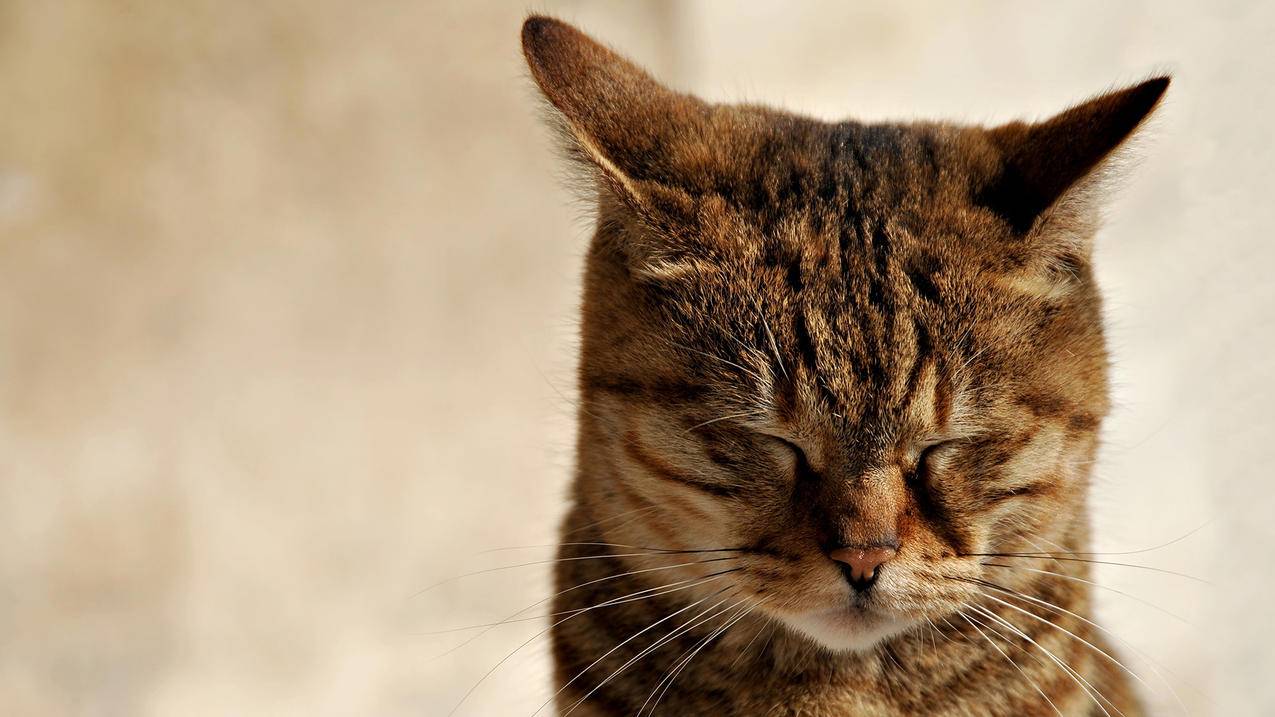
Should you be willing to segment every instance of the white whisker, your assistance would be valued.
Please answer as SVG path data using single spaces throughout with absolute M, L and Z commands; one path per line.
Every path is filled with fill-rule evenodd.
M 448 717 L 455 714 L 473 692 L 505 662 L 532 642 L 566 622 L 584 613 L 608 605 L 603 603 L 579 611 L 555 622 L 526 640 L 494 665 L 463 695 L 461 699 L 448 714 Z M 696 586 L 692 585 L 676 589 L 680 590 Z
M 1168 687 L 1184 714 L 1188 713 L 1186 706 L 1173 684 L 1160 671 L 1157 666 L 1158 662 L 1150 656 L 1114 632 L 1091 620 L 1071 611 L 1044 600 L 1022 593 L 1000 587 L 986 581 L 979 581 L 984 586 L 1021 600 L 1030 601 L 1057 613 L 1068 615 L 1080 620 L 1113 638 L 1145 660 L 1159 679 Z
M 651 645 L 641 651 L 635 656 L 626 662 L 572 705 L 561 717 L 566 717 L 600 689 L 625 670 L 645 656 L 653 652 L 674 639 L 706 621 L 714 618 L 730 609 L 731 605 L 718 610 L 719 606 L 726 602 L 730 597 L 726 597 L 714 604 Z M 714 613 L 705 617 L 710 612 Z
M 760 416 L 765 415 L 759 411 L 749 411 L 733 414 L 725 415 L 702 422 L 692 426 L 683 431 L 683 435 L 688 434 L 700 428 L 723 421 L 739 418 L 754 416 Z
M 676 659 L 666 679 L 661 679 L 638 711 L 638 717 L 640 717 L 656 691 L 660 693 L 651 708 L 650 716 L 654 714 L 660 702 L 667 693 L 678 676 L 701 651 L 727 630 L 750 613 L 757 605 L 742 607 L 721 626 L 711 632 L 692 648 L 680 663 Z M 747 602 L 746 598 L 734 604 L 740 606 Z M 662 683 L 664 687 L 660 690 Z
M 1008 654 L 992 641 L 990 637 L 968 616 L 963 613 L 958 613 L 959 616 L 967 621 L 984 639 L 1016 669 L 1046 701 L 1060 717 L 1065 717 L 1055 704 L 1028 674 L 1015 662 L 1010 658 Z
M 463 579 L 502 571 L 534 566 L 566 562 L 615 558 L 664 556 L 676 554 L 670 551 L 648 551 L 637 553 L 609 553 L 597 555 L 564 557 L 525 562 L 513 565 L 489 568 L 451 577 L 433 584 L 415 593 L 411 597 L 418 597 L 439 587 Z M 729 552 L 735 549 L 721 549 L 703 552 Z M 688 552 L 700 552 L 698 551 L 684 551 Z
M 1132 677 L 1150 691 L 1151 687 L 1136 673 L 1127 667 L 1120 661 L 1092 643 L 1069 630 L 1042 617 L 1006 601 L 984 592 L 985 597 L 1054 628 L 1085 645 L 1098 654 L 1104 657 Z
M 609 656 L 629 642 L 664 622 L 714 597 L 729 588 L 723 589 L 698 600 L 656 621 L 613 647 L 595 660 L 565 683 L 547 700 L 538 707 L 536 711 L 530 716 L 533 717 L 547 706 L 568 687 L 581 677 L 586 674 Z
M 1093 688 L 1092 684 L 1077 671 L 1059 658 L 1033 638 L 1007 620 L 991 611 L 978 605 L 970 605 L 970 607 L 996 622 L 1005 626 L 1013 632 L 1039 649 L 1056 664 L 1077 683 L 1103 712 L 1108 717 L 1112 717 L 1110 713 L 1102 703 L 1104 700 L 1123 716 L 1123 713 L 1108 699 L 1099 692 Z
M 1196 627 L 1185 619 L 1155 604 L 1138 597 L 1111 587 L 1089 580 L 1056 572 L 1022 566 L 1013 566 L 996 563 L 981 563 L 981 565 L 1013 570 L 1019 570 L 1054 576 L 1063 579 L 1082 583 L 1110 591 L 1136 601 L 1146 606 L 1150 607 L 1191 627 Z
M 675 565 L 641 569 L 595 579 L 567 588 L 540 600 L 513 613 L 503 620 L 493 624 L 467 640 L 434 658 L 439 659 L 459 650 L 486 635 L 493 629 L 546 602 L 565 594 L 588 586 L 629 576 L 685 567 L 735 558 L 713 558 L 713 559 L 693 561 Z
M 770 328 L 764 313 L 759 311 L 763 328 L 766 334 L 771 348 L 778 363 L 781 372 L 786 380 L 789 378 L 774 335 Z
M 712 354 L 672 341 L 667 342 L 676 347 L 720 362 L 740 370 L 763 384 L 769 383 L 760 374 L 744 366 L 719 356 Z

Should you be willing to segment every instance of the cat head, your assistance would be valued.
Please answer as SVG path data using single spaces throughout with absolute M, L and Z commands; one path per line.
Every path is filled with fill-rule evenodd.
M 922 620 L 948 614 L 974 593 L 987 553 L 1046 550 L 1083 539 L 1087 485 L 1100 422 L 1108 410 L 1107 361 L 1090 252 L 1101 191 L 1118 150 L 1155 108 L 1169 84 L 1165 77 L 1099 96 L 1042 122 L 983 127 L 936 123 L 876 124 L 820 121 L 761 106 L 712 104 L 662 86 L 639 68 L 560 21 L 532 16 L 522 30 L 525 56 L 571 155 L 585 171 L 598 198 L 598 229 L 587 264 L 582 335 L 580 452 L 575 499 L 597 524 L 592 540 L 682 550 L 715 549 L 736 568 L 725 578 L 763 612 L 832 649 L 863 649 Z

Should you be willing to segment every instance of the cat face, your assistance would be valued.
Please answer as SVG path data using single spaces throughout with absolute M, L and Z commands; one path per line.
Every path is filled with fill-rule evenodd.
M 613 544 L 711 552 L 730 564 L 729 586 L 764 612 L 832 650 L 864 649 L 893 634 L 951 613 L 974 595 L 987 553 L 1045 550 L 1083 522 L 1087 482 L 1100 422 L 1107 410 L 1106 362 L 1097 295 L 1089 265 L 1095 171 L 1154 107 L 1168 81 L 1157 80 L 1094 100 L 1044 123 L 990 129 L 930 124 L 825 123 L 761 107 L 710 105 L 663 88 L 630 64 L 560 22 L 529 21 L 523 40 L 533 74 L 553 106 L 570 147 L 599 186 L 599 228 L 588 258 L 582 334 L 580 455 L 575 498 L 600 522 L 592 538 Z M 714 574 L 709 561 L 684 568 L 688 576 Z

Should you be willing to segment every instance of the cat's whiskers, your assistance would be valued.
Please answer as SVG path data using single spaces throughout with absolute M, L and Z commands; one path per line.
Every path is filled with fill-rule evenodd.
M 963 613 L 959 613 L 959 616 L 972 626 L 1009 664 L 1015 668 L 1046 701 L 1060 717 L 1065 717 L 1061 711 L 1048 696 L 1030 676 L 998 645 L 968 616 Z
M 1199 577 L 1175 571 L 1156 567 L 1129 563 L 1106 561 L 1086 558 L 1047 554 L 995 553 L 963 553 L 960 557 L 985 557 L 1011 559 L 1038 560 L 1051 560 L 1065 562 L 1079 562 L 1088 564 L 1103 565 L 1136 569 L 1179 577 L 1208 585 L 1213 585 L 1208 581 Z
M 1176 576 L 1211 586 L 1211 582 L 1199 577 L 1175 571 L 1144 565 L 1090 559 L 1092 555 L 1099 557 L 1138 554 L 1158 550 L 1184 540 L 1207 525 L 1207 522 L 1185 534 L 1163 544 L 1144 549 L 1109 553 L 1097 553 L 1068 551 L 1064 546 L 1038 535 L 1031 535 L 1036 539 L 1058 550 L 1045 550 L 1025 535 L 1019 536 L 1037 551 L 1032 553 L 1022 552 L 997 554 L 987 554 L 991 557 L 1022 558 L 1037 558 L 1053 560 L 1063 567 L 1063 561 L 1086 562 L 1097 564 L 1134 568 Z
M 1123 712 L 1104 694 L 1094 686 L 1069 664 L 1050 652 L 1006 619 L 980 606 L 974 606 L 980 615 L 971 617 L 994 635 L 1032 658 L 1037 664 L 1049 669 L 1046 660 L 1059 667 L 1068 678 L 1081 689 L 1082 693 L 1092 700 L 1107 717 L 1112 717 L 1106 707 L 1108 705 L 1123 717 Z M 1011 634 L 1024 639 L 1028 645 L 1021 644 L 1005 634 L 1000 625 L 1008 627 Z M 1036 647 L 1046 654 L 1044 659 L 1032 651 L 1030 647 Z M 994 619 L 989 621 L 987 617 Z
M 696 430 L 722 421 L 748 417 L 764 417 L 765 413 L 760 410 L 749 411 L 725 415 L 710 419 L 694 425 L 683 431 L 683 435 L 687 435 Z
M 951 578 L 977 584 L 1022 601 L 1036 604 L 1058 614 L 1068 615 L 1085 623 L 1107 635 L 1146 661 L 1159 680 L 1170 690 L 1183 713 L 1188 714 L 1189 712 L 1172 682 L 1166 678 L 1159 668 L 1173 674 L 1171 670 L 1137 647 L 1113 631 L 1081 615 L 1050 602 L 1021 592 L 1009 589 L 986 580 L 974 578 Z
M 962 638 L 962 642 L 969 642 L 965 638 L 965 634 L 958 628 L 950 622 L 946 616 L 940 618 L 950 630 Z M 954 614 L 959 616 L 963 615 L 964 609 L 955 612 Z
M 970 367 L 975 361 L 992 348 L 995 344 L 990 342 L 985 346 L 976 352 L 965 360 L 955 372 L 955 373 L 960 374 Z
M 1208 520 L 1180 536 L 1168 541 L 1151 547 L 1133 550 L 1102 552 L 1069 551 L 1065 547 L 1037 535 L 1031 535 L 1036 539 L 1060 549 L 1052 551 L 1041 550 L 1039 545 L 1037 545 L 1025 536 L 1022 536 L 1024 540 L 1038 549 L 1039 553 L 1015 553 L 1019 555 L 1038 555 L 1052 557 L 1059 555 L 1090 556 L 1102 557 L 1111 556 L 1121 556 L 1139 554 L 1157 551 L 1179 543 L 1186 540 L 1210 525 L 1213 520 Z
M 1062 669 L 1088 695 L 1107 717 L 1113 717 L 1103 704 L 1104 701 L 1123 716 L 1123 712 L 1116 707 L 1108 698 L 1099 691 L 1093 688 L 1092 684 L 1076 670 L 1022 630 L 994 612 L 981 606 L 971 604 L 970 608 L 1004 626 L 1020 637 L 1038 648 L 1052 661 Z
M 635 553 L 609 553 L 597 555 L 561 557 L 521 563 L 484 569 L 451 577 L 433 584 L 415 593 L 411 597 L 418 597 L 439 587 L 463 579 L 501 571 L 533 566 L 598 559 L 636 557 L 648 557 L 681 554 L 734 552 L 742 552 L 742 549 L 734 548 L 674 551 L 650 551 Z
M 628 526 L 640 521 L 648 519 L 657 519 L 663 516 L 657 513 L 652 515 L 644 514 L 636 515 L 608 527 L 607 531 L 618 533 Z
M 664 339 L 667 343 L 673 346 L 707 358 L 712 359 L 742 371 L 759 382 L 764 385 L 768 383 L 765 378 L 755 371 L 735 362 L 729 360 L 720 356 L 702 351 L 668 339 Z
M 929 626 L 929 643 L 933 649 L 938 649 L 938 644 L 935 640 L 935 635 L 950 642 L 955 642 L 939 629 L 932 617 L 926 616 L 926 622 Z
M 1151 690 L 1151 686 L 1139 675 L 1128 667 L 1122 662 L 1084 638 L 1061 626 L 1029 611 L 983 591 L 983 596 L 997 603 L 1056 629 L 1068 636 L 1078 641 L 1106 659 L 1143 685 L 1146 689 Z
M 979 565 L 1010 570 L 1017 570 L 1039 574 L 1047 575 L 1100 588 L 1128 598 L 1162 613 L 1194 629 L 1195 625 L 1184 618 L 1160 606 L 1134 595 L 1087 579 L 1052 571 L 1018 565 L 1008 565 L 997 563 L 983 562 Z
M 715 572 L 703 577 L 688 578 L 659 586 L 639 590 L 620 597 L 610 598 L 600 603 L 583 607 L 520 618 L 508 618 L 502 621 L 417 633 L 413 633 L 418 636 L 427 636 L 449 634 L 484 628 L 493 628 L 520 622 L 533 621 L 567 615 L 572 615 L 600 608 L 613 606 L 651 598 L 700 585 L 722 576 L 744 570 L 738 567 Z
M 607 602 L 580 610 L 557 621 L 530 637 L 494 665 L 463 695 L 461 699 L 448 714 L 449 717 L 456 713 L 474 691 L 504 663 L 532 642 L 545 635 L 566 622 L 573 619 L 586 612 L 607 606 Z M 702 582 L 668 591 L 673 592 L 680 590 L 688 589 L 721 577 L 720 575 L 704 579 Z M 656 596 L 648 594 L 647 598 Z
M 937 650 L 937 641 L 935 638 L 935 634 L 937 631 L 937 627 L 929 617 L 925 616 L 924 618 L 928 628 L 928 635 L 930 642 L 931 650 Z
M 674 666 L 668 674 L 667 682 L 663 679 L 657 683 L 651 694 L 639 709 L 637 715 L 641 716 L 647 704 L 656 691 L 661 691 L 653 704 L 649 714 L 653 716 L 660 702 L 671 688 L 678 676 L 703 649 L 758 607 L 759 603 L 746 604 L 750 601 L 746 598 L 736 605 L 744 604 L 733 615 L 728 617 L 725 623 L 711 632 L 698 643 L 692 647 L 690 654 L 683 659 L 679 663 L 675 660 Z M 662 683 L 663 691 L 659 690 Z
M 563 713 L 561 717 L 568 717 L 572 712 L 613 679 L 641 659 L 664 645 L 707 621 L 731 609 L 734 605 L 729 605 L 724 608 L 718 608 L 733 596 L 734 592 L 730 592 L 727 596 L 670 632 L 632 657 L 584 695 Z
M 538 601 L 515 612 L 500 622 L 494 624 L 456 646 L 433 659 L 439 659 L 461 649 L 484 636 L 497 627 L 542 604 L 568 593 L 593 585 L 634 575 L 643 574 L 673 569 L 738 558 L 728 557 L 686 562 L 670 566 L 661 566 L 636 570 L 594 579 L 565 589 Z
M 750 356 L 758 363 L 767 367 L 767 373 L 771 375 L 771 380 L 765 381 L 765 385 L 770 385 L 773 381 L 773 373 L 769 368 L 769 357 L 761 350 L 753 346 L 748 345 L 734 335 L 728 334 L 729 338 L 733 341 L 743 350 L 746 355 Z
M 781 372 L 785 379 L 790 379 L 782 358 L 777 342 L 765 316 L 764 311 L 761 311 L 759 305 L 759 314 L 763 328 L 766 334 L 770 348 L 773 353 Z
M 682 554 L 716 552 L 738 551 L 743 552 L 744 548 L 696 549 L 670 548 L 603 542 L 558 542 L 560 543 L 520 546 L 512 546 L 485 550 L 478 553 L 483 554 L 528 549 L 556 548 L 560 546 L 581 546 L 612 547 L 626 549 L 651 551 L 655 554 Z
M 698 600 L 648 625 L 616 645 L 600 656 L 569 680 L 564 683 L 552 696 L 538 707 L 536 711 L 530 717 L 534 717 L 562 693 L 568 687 L 595 667 L 606 658 L 625 645 L 660 624 L 680 614 L 697 606 L 729 589 L 727 587 Z
M 653 511 L 659 510 L 663 507 L 659 505 L 650 505 L 645 507 L 624 511 L 600 520 L 567 530 L 563 533 L 564 537 L 572 535 L 605 525 L 626 517 L 636 515 L 640 516 Z
M 894 665 L 900 672 L 904 672 L 904 667 L 899 661 L 893 651 L 888 644 L 883 644 L 880 653 Z M 886 689 L 890 689 L 888 685 Z
M 974 328 L 974 322 L 969 322 L 964 331 L 952 343 L 953 347 L 962 352 L 969 348 L 969 339 L 972 335 Z
M 763 616 L 762 624 L 752 638 L 739 652 L 729 666 L 733 669 L 746 654 L 747 652 L 765 630 L 769 627 L 771 631 L 772 638 L 776 624 L 775 618 L 767 616 Z M 786 601 L 785 605 L 790 604 L 793 600 Z

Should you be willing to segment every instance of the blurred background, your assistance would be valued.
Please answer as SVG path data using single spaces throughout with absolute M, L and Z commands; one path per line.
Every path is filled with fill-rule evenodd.
M 552 549 L 482 550 L 552 544 L 570 469 L 574 348 L 580 265 L 590 227 L 565 186 L 517 47 L 522 2 L 134 2 L 0 1 L 0 536 L 0 714 L 17 715 L 445 715 L 489 669 L 544 626 L 535 620 L 481 634 L 428 632 L 501 619 L 549 594 L 544 563 L 434 584 L 470 571 L 546 560 Z M 1097 551 L 1137 550 L 1180 541 L 1124 560 L 1204 577 L 1211 585 L 1135 568 L 1101 568 L 1101 618 L 1155 661 L 1192 715 L 1275 714 L 1270 446 L 1274 315 L 1270 126 L 1275 109 L 1272 4 L 1255 2 L 904 3 L 541 2 L 631 56 L 671 84 L 717 100 L 761 100 L 827 118 L 947 118 L 978 122 L 1046 115 L 1104 89 L 1168 69 L 1176 80 L 1098 240 L 1099 276 L 1108 294 L 1117 396 L 1095 489 Z M 458 715 L 530 714 L 550 692 L 544 642 L 534 639 L 480 683 Z M 1146 676 L 1157 715 L 1180 710 L 1173 696 L 1127 647 L 1124 655 Z

